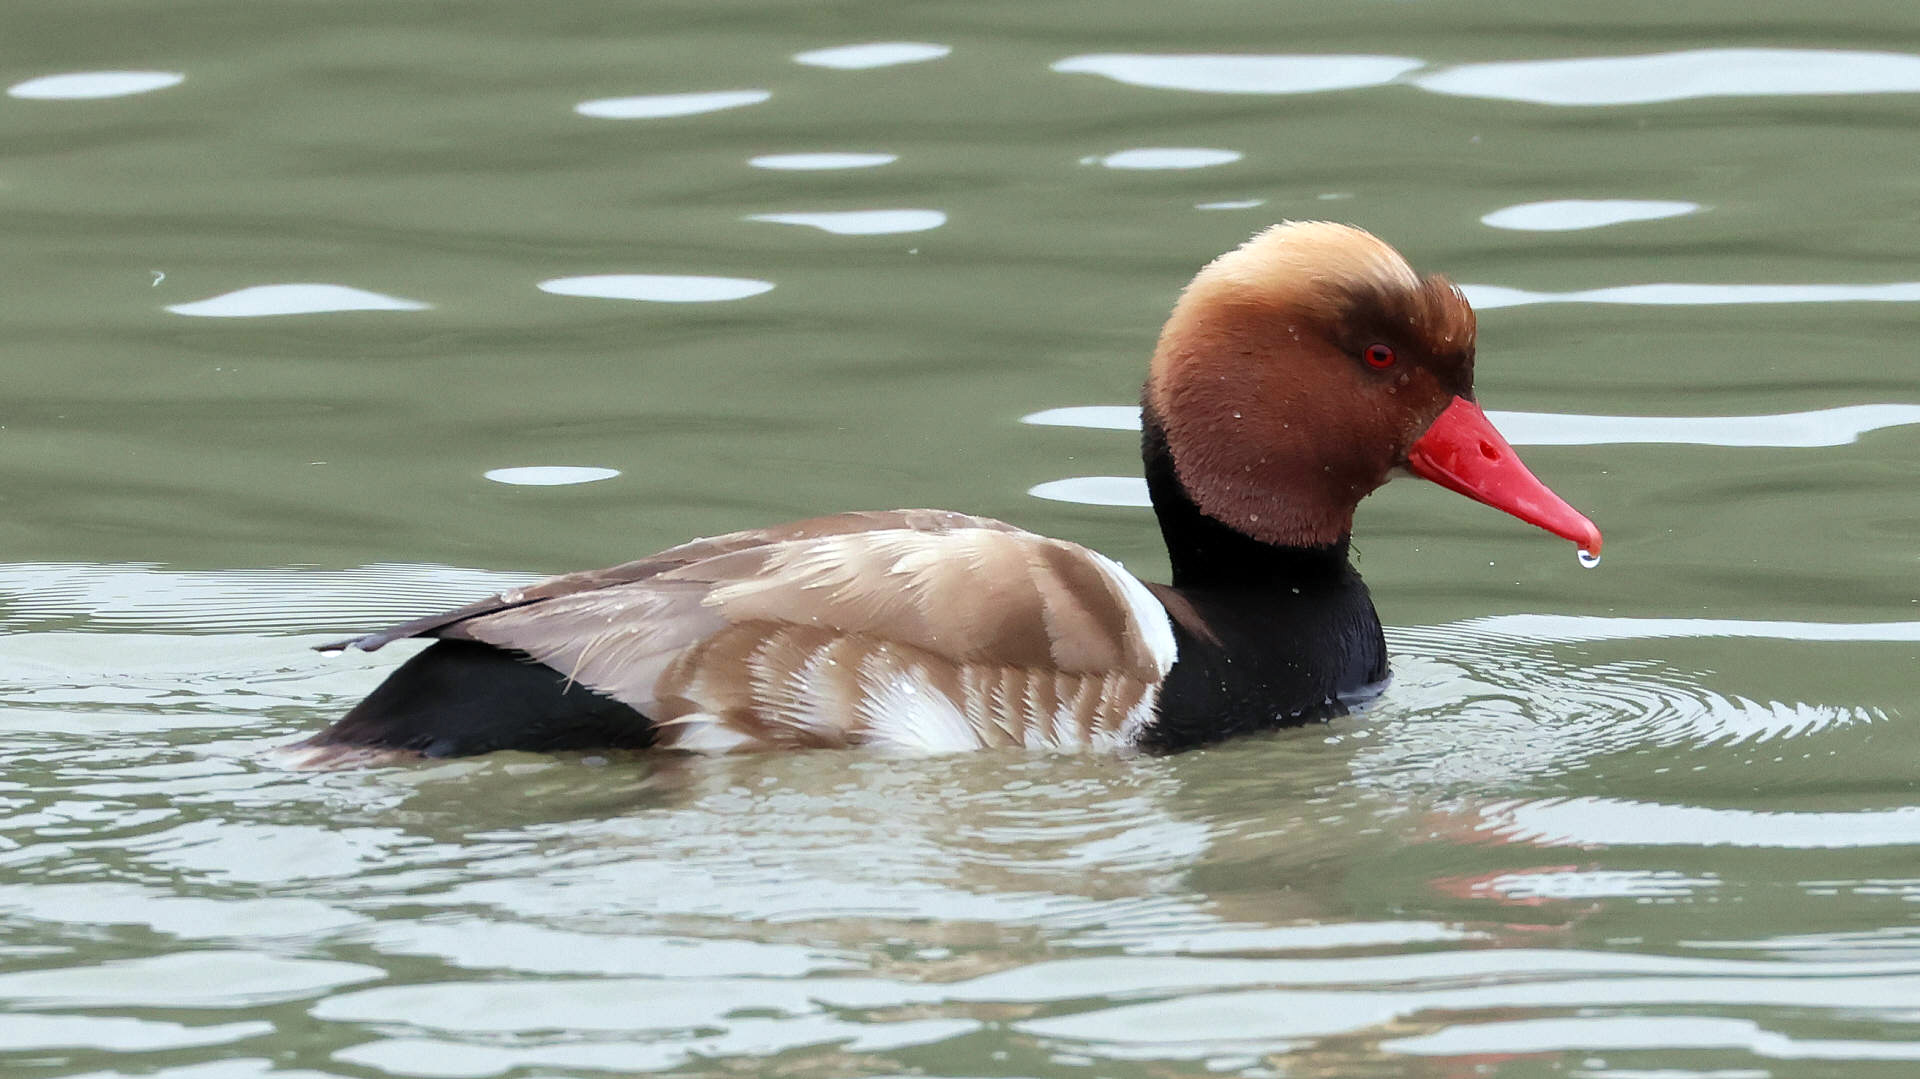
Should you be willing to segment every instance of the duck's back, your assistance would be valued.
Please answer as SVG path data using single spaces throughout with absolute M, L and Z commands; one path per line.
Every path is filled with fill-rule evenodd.
M 867 745 L 921 752 L 1001 746 L 1060 747 L 1132 743 L 1151 719 L 1157 693 L 1176 657 L 1171 619 L 1153 593 L 1111 560 L 1079 545 L 1032 534 L 994 520 L 931 509 L 843 514 L 695 541 L 638 562 L 556 578 L 331 647 L 373 649 L 406 636 L 438 638 L 333 727 L 302 744 L 319 761 L 373 749 L 453 756 L 503 749 L 658 747 L 715 751 Z

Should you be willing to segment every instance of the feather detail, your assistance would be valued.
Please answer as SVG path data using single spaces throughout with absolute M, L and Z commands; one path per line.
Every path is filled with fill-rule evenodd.
M 659 746 L 704 752 L 866 746 L 917 754 L 997 746 L 1056 748 L 1125 744 L 1174 661 L 1172 624 L 1161 602 L 1117 564 L 1081 546 L 1026 533 L 996 521 L 934 511 L 897 511 L 891 514 L 850 514 L 763 531 L 701 540 L 622 567 L 560 577 L 352 643 L 375 648 L 405 629 L 523 652 L 581 685 L 629 705 L 652 721 Z

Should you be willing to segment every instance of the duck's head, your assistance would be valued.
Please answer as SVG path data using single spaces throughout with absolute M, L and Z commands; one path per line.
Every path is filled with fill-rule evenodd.
M 1180 483 L 1202 513 L 1263 542 L 1291 546 L 1327 546 L 1347 537 L 1357 502 L 1403 469 L 1516 516 L 1598 554 L 1600 530 L 1533 477 L 1473 400 L 1476 316 L 1460 290 L 1444 277 L 1418 275 L 1398 252 L 1362 229 L 1328 222 L 1290 222 L 1271 227 L 1203 268 L 1180 297 L 1160 336 L 1143 399 L 1164 437 Z

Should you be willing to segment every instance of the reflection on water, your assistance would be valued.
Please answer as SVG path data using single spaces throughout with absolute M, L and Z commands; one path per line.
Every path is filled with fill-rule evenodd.
M 1050 65 L 1057 72 L 1098 74 L 1128 85 L 1209 93 L 1282 94 L 1311 93 L 1383 85 L 1423 66 L 1422 61 L 1393 56 L 1281 55 L 1201 55 L 1091 54 L 1065 58 Z
M 165 1079 L 319 1079 L 322 1075 L 887 1075 L 1754 1078 L 1907 1066 L 1919 1041 L 1910 454 L 1901 311 L 1819 303 L 1920 300 L 1899 264 L 1920 56 L 1789 48 L 1646 49 L 1765 42 L 1867 46 L 1913 39 L 1901 7 L 1806 10 L 1764 24 L 1740 5 L 1690 6 L 1673 24 L 1583 8 L 1577 40 L 1513 13 L 1446 19 L 1416 7 L 1320 9 L 1274 44 L 1272 11 L 1255 7 L 569 7 L 567 20 L 474 0 L 457 20 L 366 4 L 351 27 L 309 5 L 205 4 L 200 25 L 89 6 L 25 5 L 9 20 L 11 149 L 4 181 L 17 329 L 0 429 L 11 563 L 0 564 L 0 1072 Z M 1513 442 L 1647 445 L 1609 466 L 1622 526 L 1639 539 L 1572 594 L 1560 577 L 1478 568 L 1479 538 L 1363 552 L 1393 628 L 1397 682 L 1361 714 L 1177 756 L 502 756 L 336 773 L 289 772 L 271 749 L 310 733 L 358 700 L 419 645 L 323 657 L 311 645 L 527 583 L 534 573 L 361 562 L 599 565 L 673 540 L 845 506 L 925 500 L 1152 557 L 1144 516 L 1021 501 L 1037 477 L 1124 468 L 1128 437 L 1050 436 L 1011 419 L 1051 401 L 1121 399 L 1137 354 L 1192 266 L 1278 218 L 1338 214 L 1419 250 L 1421 263 L 1530 287 L 1475 290 L 1484 307 L 1533 303 L 1525 388 L 1538 405 L 1587 414 L 1496 413 Z M 1085 477 L 1034 488 L 1072 501 L 1139 505 L 1137 477 Z M 1133 408 L 1054 409 L 1034 423 L 1137 429 Z M 248 320 L 252 315 L 443 308 L 433 316 Z M 1673 304 L 1656 327 L 1573 304 Z M 149 267 L 207 297 L 160 310 Z M 1664 335 L 1712 330 L 1737 347 L 1681 350 Z M 1670 385 L 1729 387 L 1640 415 Z M 1801 302 L 1735 321 L 1700 304 Z
M 125 96 L 149 92 L 178 85 L 187 77 L 183 73 L 152 71 L 102 71 L 63 74 L 37 77 L 10 86 L 7 91 L 9 96 L 24 99 L 57 100 L 79 100 Z
M 576 104 L 575 112 L 591 117 L 615 119 L 667 118 L 697 115 L 762 103 L 772 97 L 769 91 L 757 89 L 731 91 L 676 93 L 590 100 Z
M 614 478 L 621 474 L 617 469 L 595 466 L 517 466 L 491 469 L 484 473 L 484 478 L 503 484 L 527 486 L 554 486 L 587 483 Z
M 897 155 L 885 153 L 828 152 L 768 154 L 751 158 L 748 163 L 753 167 L 774 170 L 805 171 L 868 168 L 890 164 L 898 160 Z
M 1550 105 L 1639 105 L 1692 98 L 1843 94 L 1920 93 L 1920 56 L 1887 52 L 1849 52 L 1820 49 L 1696 49 L 1648 56 L 1613 56 L 1574 60 L 1527 60 L 1505 63 L 1467 64 L 1413 77 L 1414 85 L 1439 93 Z
M 1630 222 L 1662 219 L 1689 214 L 1700 209 L 1697 203 L 1678 201 L 1606 199 L 1568 199 L 1521 204 L 1490 212 L 1481 218 L 1482 223 L 1497 228 L 1531 231 L 1566 231 L 1596 228 Z
M 537 284 L 541 291 L 559 295 L 669 303 L 723 302 L 749 298 L 771 290 L 775 284 L 764 280 L 690 275 L 625 274 L 607 274 L 549 279 Z
M 1712 688 L 1645 655 L 1643 641 L 1572 651 L 1504 624 L 1394 630 L 1399 681 L 1370 712 L 1317 728 L 1170 759 L 984 754 L 914 761 L 835 753 L 735 759 L 502 757 L 363 772 L 285 773 L 257 751 L 310 730 L 370 686 L 398 656 L 341 661 L 306 651 L 307 637 L 28 633 L 0 639 L 0 718 L 13 734 L 0 765 L 42 777 L 5 823 L 14 877 L 0 887 L 0 925 L 48 950 L 33 968 L 0 974 L 0 1000 L 43 1010 L 1 1031 L 10 1046 L 225 1047 L 278 1030 L 277 1001 L 342 1064 L 399 1075 L 488 1076 L 519 1068 L 655 1072 L 787 1054 L 822 1068 L 854 1057 L 896 1073 L 935 1053 L 956 1074 L 988 1074 L 993 1052 L 1063 1053 L 1234 1066 L 1285 1046 L 1351 1061 L 1440 1053 L 1433 1038 L 1540 1040 L 1499 1026 L 1570 1008 L 1682 1020 L 1718 1008 L 1837 1009 L 1878 1017 L 1920 987 L 1920 954 L 1701 958 L 1552 944 L 1498 912 L 1544 924 L 1604 906 L 1612 934 L 1652 931 L 1641 904 L 1793 886 L 1781 918 L 1794 925 L 1835 879 L 1824 865 L 1722 863 L 1691 875 L 1631 863 L 1634 849 L 1738 850 L 1757 842 L 1785 858 L 1824 858 L 1840 843 L 1912 843 L 1916 818 L 1909 808 L 1844 812 L 1726 809 L 1626 772 L 1610 797 L 1558 794 L 1562 779 L 1675 741 L 1716 766 L 1753 745 L 1827 746 L 1871 704 L 1798 705 L 1825 718 L 1757 730 L 1731 684 Z M 505 577 L 424 567 L 254 575 L 69 567 L 60 600 L 51 569 L 0 585 L 0 601 L 14 616 L 187 626 L 214 609 L 291 629 L 320 611 L 358 604 L 363 625 L 386 618 L 387 592 L 500 588 Z M 59 963 L 69 946 L 104 934 L 126 941 L 127 957 L 102 963 Z M 1607 868 L 1516 863 L 1533 849 L 1583 859 L 1619 845 Z M 61 1011 L 192 1007 L 195 1023 Z M 79 837 L 111 838 L 118 866 L 104 881 Z M 1894 1054 L 1900 1043 L 1874 1035 L 1852 1057 Z M 1335 850 L 1348 866 L 1343 884 L 1318 870 Z M 1773 764 L 1773 783 L 1791 784 L 1795 768 Z M 1643 1048 L 1674 1040 L 1657 1024 Z
M 1042 482 L 1029 488 L 1027 494 L 1045 500 L 1104 506 L 1129 507 L 1149 507 L 1151 502 L 1144 479 L 1137 477 L 1113 476 L 1080 476 Z
M 1920 424 L 1920 405 L 1878 404 L 1849 406 L 1783 415 L 1703 417 L 1599 416 L 1488 410 L 1488 416 L 1512 445 L 1559 445 L 1659 444 L 1737 447 L 1813 448 L 1848 445 L 1864 434 L 1888 428 Z M 1151 505 L 1145 481 L 1139 476 L 1094 475 L 1061 478 L 1030 486 L 1028 495 L 1050 501 L 1117 507 L 1146 507 Z M 1021 421 L 1032 425 L 1077 427 L 1098 430 L 1138 431 L 1140 418 L 1138 406 L 1068 406 L 1027 414 Z
M 749 215 L 750 220 L 806 226 L 837 235 L 878 235 L 924 231 L 940 227 L 946 223 L 946 213 L 935 210 L 913 209 L 793 213 L 766 213 Z
M 1920 405 L 1871 404 L 1775 415 L 1698 417 L 1666 416 L 1593 416 L 1489 410 L 1487 414 L 1512 445 L 1591 445 L 1645 443 L 1689 445 L 1801 448 L 1847 445 L 1872 431 L 1920 423 Z M 1140 419 L 1138 406 L 1071 406 L 1044 410 L 1022 417 L 1022 423 L 1123 431 L 1139 431 Z
M 1764 1029 L 1752 1021 L 1712 1017 L 1653 1017 L 1626 1015 L 1484 1022 L 1431 1034 L 1388 1041 L 1381 1046 L 1386 1051 L 1426 1056 L 1537 1054 L 1565 1051 L 1740 1050 L 1770 1060 L 1815 1060 L 1902 1061 L 1920 1060 L 1920 1042 L 1894 1042 L 1853 1039 L 1798 1039 Z M 1669 1073 L 1665 1074 L 1731 1079 L 1743 1075 L 1761 1079 L 1773 1073 L 1767 1071 Z M 1610 1070 L 1588 1074 L 1624 1077 L 1631 1073 Z
M 1920 807 L 1905 806 L 1884 810 L 1844 812 L 1766 811 L 1638 802 L 1592 797 L 1578 797 L 1514 803 L 1498 803 L 1481 807 L 1478 829 L 1503 842 L 1547 846 L 1627 846 L 1670 845 L 1818 849 L 1920 845 Z
M 1168 170 L 1204 168 L 1232 163 L 1241 160 L 1244 155 L 1236 150 L 1197 148 L 1136 148 L 1083 159 L 1083 163 L 1098 164 L 1108 168 L 1128 170 Z
M 302 283 L 252 286 L 199 301 L 166 306 L 166 310 L 179 315 L 220 318 L 245 318 L 332 312 L 385 310 L 390 311 L 413 311 L 430 309 L 429 304 L 342 285 Z
M 888 42 L 851 45 L 818 49 L 796 54 L 792 60 L 805 65 L 850 70 L 877 68 L 922 62 L 945 57 L 951 53 L 951 47 L 937 44 L 905 42 Z
M 1656 283 L 1559 292 L 1534 291 L 1497 285 L 1462 284 L 1461 288 L 1476 309 L 1487 310 L 1539 304 L 1570 303 L 1644 305 L 1708 305 L 1885 302 L 1920 302 L 1920 281 L 1876 284 L 1742 284 Z

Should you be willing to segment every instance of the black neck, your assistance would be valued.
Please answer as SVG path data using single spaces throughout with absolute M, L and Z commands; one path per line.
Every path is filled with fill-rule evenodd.
M 1179 479 L 1163 427 L 1150 404 L 1142 407 L 1142 458 L 1150 496 L 1171 561 L 1173 587 L 1184 590 L 1229 585 L 1241 588 L 1319 580 L 1351 574 L 1348 536 L 1323 547 L 1282 546 L 1266 543 L 1240 532 L 1201 511 Z

